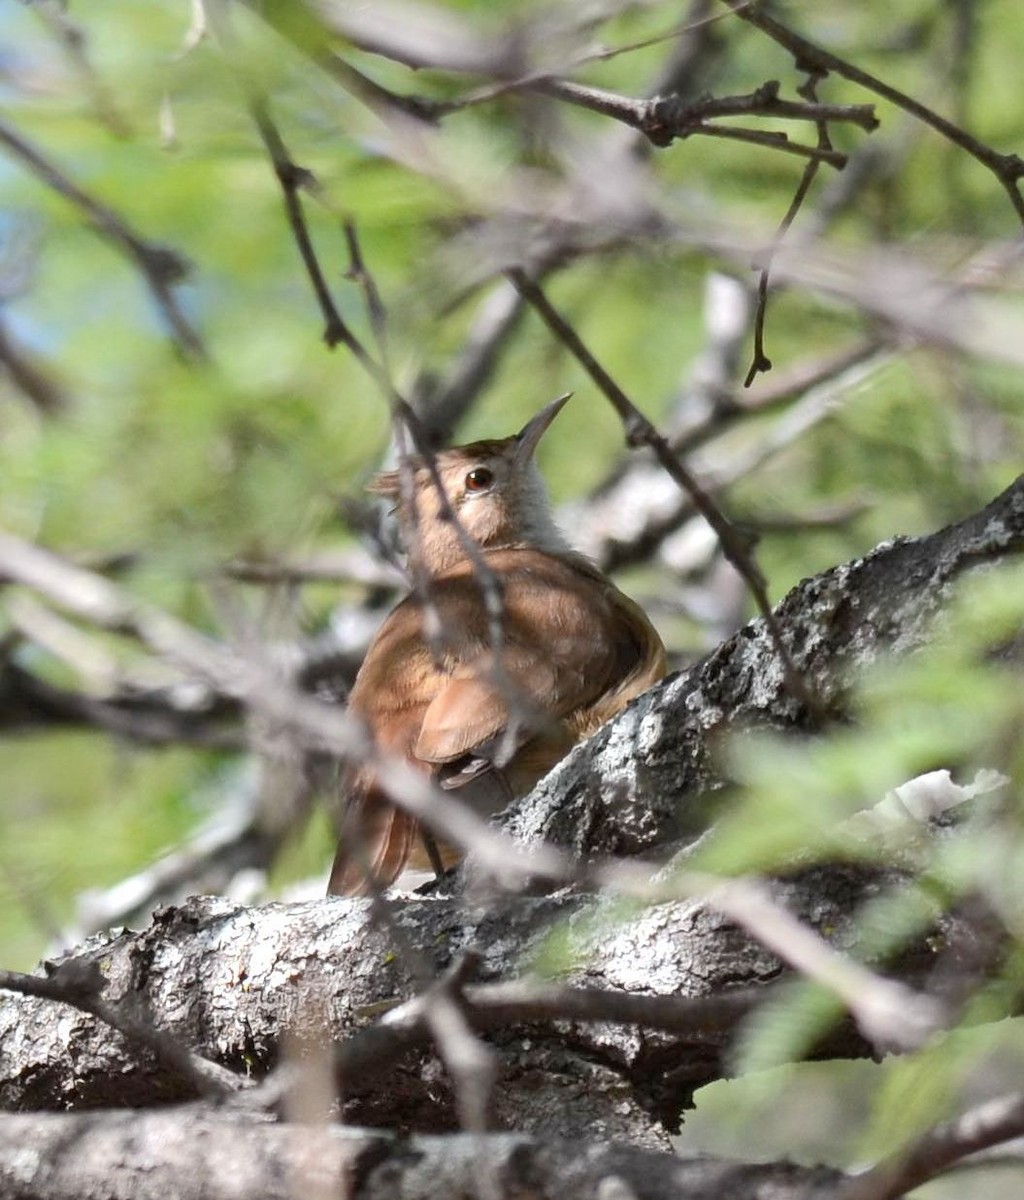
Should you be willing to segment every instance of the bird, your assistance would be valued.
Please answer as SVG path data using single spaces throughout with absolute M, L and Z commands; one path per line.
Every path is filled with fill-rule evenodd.
M 411 562 L 423 583 L 392 609 L 369 646 L 348 698 L 348 711 L 366 724 L 380 753 L 401 758 L 470 805 L 479 815 L 490 816 L 533 787 L 576 743 L 590 735 L 666 673 L 663 641 L 639 605 L 618 589 L 587 557 L 575 551 L 557 526 L 535 456 L 537 445 L 570 396 L 563 396 L 542 409 L 514 436 L 477 442 L 406 459 L 404 468 L 379 473 L 368 490 L 393 502 Z M 392 884 L 406 867 L 445 869 L 459 860 L 459 850 L 441 843 L 383 793 L 369 764 L 349 766 L 342 783 L 343 816 L 327 894 L 354 896 L 372 894 Z M 485 572 L 497 585 L 500 607 L 497 639 Z

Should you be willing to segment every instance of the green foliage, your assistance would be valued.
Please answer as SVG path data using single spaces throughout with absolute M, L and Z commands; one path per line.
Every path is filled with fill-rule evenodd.
M 0 743 L 0 777 L 5 782 L 2 799 L 3 837 L 0 847 L 0 895 L 3 905 L 3 954 L 9 966 L 29 968 L 41 955 L 41 938 L 55 938 L 74 915 L 69 900 L 89 890 L 113 886 L 138 866 L 171 849 L 180 839 L 182 830 L 196 824 L 215 797 L 215 763 L 207 756 L 180 749 L 144 754 L 89 734 L 60 734 L 46 738 L 46 754 L 32 741 Z
M 1014 564 L 974 575 L 962 584 L 930 646 L 906 659 L 881 662 L 852 692 L 853 723 L 811 740 L 749 734 L 733 738 L 726 749 L 727 771 L 736 784 L 726 812 L 689 866 L 726 874 L 770 872 L 843 859 L 916 874 L 912 886 L 904 879 L 863 905 L 846 939 L 854 956 L 882 972 L 910 943 L 934 936 L 937 957 L 944 953 L 942 938 L 933 934 L 946 911 L 988 911 L 1008 928 L 1000 969 L 965 1002 L 961 1027 L 891 1061 L 874 1081 L 874 1101 L 846 1125 L 843 1142 L 832 1146 L 834 1161 L 848 1163 L 885 1156 L 962 1106 L 999 1051 L 1021 1054 L 1020 1030 L 995 1023 L 1018 1008 L 1024 982 L 1018 937 L 1023 853 L 1019 802 L 1024 774 L 1020 735 L 1024 719 L 1019 658 L 1007 653 L 1024 625 L 1024 569 Z M 835 996 L 815 984 L 795 983 L 751 1017 L 735 1050 L 737 1070 L 756 1080 L 733 1097 L 736 1124 L 749 1128 L 779 1092 L 782 1066 L 807 1055 L 843 1012 Z M 956 823 L 940 836 L 930 833 L 895 800 L 876 804 L 886 792 L 939 765 L 954 766 L 957 780 L 969 784 L 980 766 L 1002 770 L 1005 782 L 957 805 Z M 839 1088 L 824 1077 L 806 1087 Z
M 608 120 L 514 94 L 449 115 L 426 148 L 330 79 L 252 14 L 236 12 L 227 55 L 213 36 L 184 51 L 188 5 L 108 0 L 73 7 L 99 90 L 63 54 L 30 5 L 8 5 L 0 18 L 5 120 L 148 243 L 171 247 L 192 265 L 177 295 L 211 353 L 203 368 L 183 362 L 139 272 L 89 221 L 10 157 L 0 158 L 2 326 L 68 393 L 64 412 L 44 416 L 0 374 L 0 526 L 74 556 L 129 556 L 124 586 L 196 624 L 223 634 L 203 583 L 226 561 L 343 547 L 353 539 L 336 515 L 378 463 L 389 436 L 386 403 L 350 353 L 323 346 L 322 321 L 286 222 L 280 188 L 245 105 L 245 85 L 259 84 L 295 161 L 316 174 L 322 203 L 304 199 L 311 234 L 339 311 L 365 345 L 375 344 L 359 285 L 351 279 L 340 217 L 351 216 L 388 313 L 388 356 L 398 388 L 447 372 L 464 343 L 489 280 L 539 232 L 547 195 L 567 226 L 610 188 L 599 152 Z M 1022 573 L 996 570 L 965 588 L 935 647 L 851 682 L 851 723 L 802 742 L 745 732 L 722 748 L 734 786 L 725 814 L 694 865 L 718 873 L 766 872 L 838 857 L 920 871 L 918 888 L 880 896 L 859 916 L 851 939 L 865 960 L 883 963 L 943 907 L 977 894 L 1019 931 L 1024 712 L 1018 665 L 994 652 L 1021 629 Z M 1018 472 L 1024 446 L 1018 367 L 911 339 L 886 323 L 887 294 L 859 303 L 825 282 L 772 289 L 766 343 L 778 374 L 881 329 L 892 342 L 857 386 L 837 393 L 797 436 L 774 443 L 776 412 L 742 422 L 694 457 L 710 475 L 763 450 L 763 459 L 722 490 L 726 506 L 766 531 L 758 555 L 776 598 L 800 578 L 865 552 L 884 538 L 933 530 L 978 506 Z M 648 155 L 642 191 L 660 217 L 566 263 L 549 281 L 550 296 L 629 394 L 655 420 L 669 413 L 705 342 L 703 288 L 712 269 L 749 277 L 749 237 L 768 242 L 789 204 L 804 164 L 774 149 L 694 136 Z M 12 740 L 0 749 L 0 937 L 4 965 L 29 965 L 82 889 L 114 883 L 190 831 L 215 801 L 220 759 L 188 750 L 130 751 L 94 736 L 63 733 Z M 1024 18 L 1013 0 L 968 5 L 867 3 L 782 6 L 812 37 L 957 120 L 1002 152 L 1019 148 L 1024 132 L 1019 80 Z M 1007 243 L 1019 232 L 1007 196 L 989 171 L 883 100 L 880 131 L 837 130 L 835 144 L 852 153 L 876 146 L 886 162 L 825 235 L 841 266 L 872 255 L 909 256 L 941 277 L 953 276 L 986 242 Z M 542 467 L 558 502 L 599 484 L 623 449 L 619 423 L 580 368 L 527 316 L 459 432 L 469 438 L 507 433 L 563 389 L 578 393 L 541 447 Z M 948 1111 L 992 1046 L 968 1029 L 889 1066 L 876 1108 L 863 1104 L 843 1151 L 876 1155 Z M 1002 770 L 1010 785 L 974 799 L 962 830 L 941 840 L 878 836 L 849 819 L 919 773 L 946 766 L 965 784 L 982 768 Z M 783 1073 L 837 1014 L 833 997 L 801 983 L 749 1024 L 738 1060 L 744 1070 Z M 801 81 L 787 55 L 723 13 L 714 34 L 726 48 L 701 88 L 738 94 L 776 77 L 789 97 Z M 665 42 L 577 67 L 572 77 L 631 96 L 643 95 L 665 60 Z M 480 81 L 406 69 L 346 46 L 352 62 L 380 85 L 448 100 Z M 660 36 L 680 22 L 677 5 L 630 5 L 591 33 L 612 48 Z M 330 834 L 321 816 L 292 840 L 273 871 L 275 888 L 324 864 Z M 1001 975 L 968 1006 L 967 1022 L 1003 1012 L 1024 982 L 1020 948 L 1009 948 Z M 550 15 L 548 6 L 448 0 L 483 32 Z M 608 913 L 592 926 L 552 934 L 533 967 L 556 976 L 576 963 Z M 703 635 L 679 601 L 679 581 L 645 567 L 642 590 L 661 596 L 666 630 Z M 992 302 L 1006 352 L 1019 340 L 1020 298 L 997 293 Z M 323 620 L 340 589 L 306 588 L 294 609 L 311 627 Z M 799 237 L 836 180 L 823 168 L 789 237 Z M 863 104 L 865 91 L 834 77 L 818 85 L 822 100 Z M 70 667 L 39 652 L 31 661 L 46 679 L 72 683 Z M 799 518 L 846 506 L 854 515 L 806 529 Z M 974 41 L 959 45 L 954 8 L 973 12 Z M 131 647 L 104 640 L 120 670 L 137 666 Z M 813 143 L 812 127 L 779 121 L 793 137 Z M 751 1120 L 759 1101 L 724 1103 Z

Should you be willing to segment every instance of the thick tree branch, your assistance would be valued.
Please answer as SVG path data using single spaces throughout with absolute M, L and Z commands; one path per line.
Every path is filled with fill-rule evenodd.
M 571 753 L 509 814 L 504 828 L 527 841 L 555 842 L 585 855 L 634 855 L 702 830 L 707 816 L 700 802 L 724 783 L 714 750 L 727 730 L 753 727 L 798 728 L 803 714 L 788 689 L 769 634 L 762 621 L 753 621 L 696 666 L 671 677 L 635 701 L 620 716 Z M 861 559 L 837 567 L 798 585 L 773 611 L 794 649 L 797 665 L 829 708 L 841 713 L 852 676 L 886 656 L 908 654 L 933 637 L 932 622 L 963 574 L 1024 553 L 1024 479 L 1023 475 L 984 509 L 932 535 L 889 541 Z
M 832 1170 L 779 1163 L 751 1166 L 710 1159 L 685 1160 L 602 1140 L 560 1141 L 551 1135 L 501 1134 L 403 1138 L 372 1130 L 310 1125 L 263 1124 L 198 1109 L 187 1112 L 0 1117 L 0 1190 L 11 1200 L 77 1200 L 88 1194 L 118 1200 L 234 1200 L 294 1200 L 298 1196 L 373 1200 L 400 1195 L 408 1200 L 449 1200 L 456 1196 L 487 1196 L 495 1200 L 611 1200 L 615 1197 L 657 1200 L 830 1200 L 844 1176 Z

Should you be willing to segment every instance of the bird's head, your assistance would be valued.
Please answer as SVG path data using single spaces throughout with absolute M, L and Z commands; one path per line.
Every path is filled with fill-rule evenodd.
M 377 474 L 368 490 L 395 501 L 401 527 L 406 531 L 414 528 L 423 564 L 431 574 L 443 573 L 467 557 L 455 522 L 448 516 L 448 507 L 463 531 L 482 549 L 498 549 L 525 545 L 558 553 L 569 548 L 554 522 L 542 477 L 533 458 L 539 441 L 569 397 L 565 395 L 543 409 L 516 435 L 502 439 L 481 441 L 441 451 L 435 456 L 437 472 L 448 505 L 443 501 L 428 462 L 419 457 L 409 458 L 406 468 Z

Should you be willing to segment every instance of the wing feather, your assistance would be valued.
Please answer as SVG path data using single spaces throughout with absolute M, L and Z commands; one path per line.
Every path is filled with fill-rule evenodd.
M 432 582 L 430 600 L 437 610 L 445 644 L 436 660 L 425 638 L 425 606 L 415 597 L 407 598 L 386 620 L 369 651 L 350 697 L 350 709 L 368 721 L 381 748 L 423 766 L 445 787 L 482 800 L 491 811 L 498 800 L 522 793 L 564 755 L 573 742 L 590 734 L 665 673 L 664 647 L 641 609 L 581 556 L 549 554 L 526 548 L 487 552 L 486 559 L 502 582 L 503 615 L 500 680 L 493 675 L 488 614 L 470 564 L 464 563 Z M 365 848 L 358 856 L 340 848 L 329 890 L 365 895 L 367 871 L 382 887 L 397 877 L 413 851 L 419 832 L 418 823 L 395 810 L 377 791 L 371 778 L 351 790 L 345 822 L 353 821 L 351 845 Z

